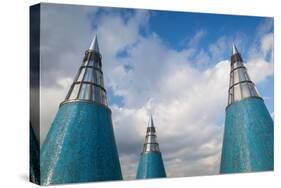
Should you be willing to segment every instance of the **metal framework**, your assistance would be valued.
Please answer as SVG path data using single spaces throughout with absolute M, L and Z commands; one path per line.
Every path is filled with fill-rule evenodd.
M 229 92 L 228 99 L 228 106 L 234 102 L 239 101 L 246 98 L 252 97 L 256 97 L 261 98 L 257 90 L 255 85 L 251 80 L 247 72 L 247 68 L 244 66 L 242 58 L 235 45 L 233 45 L 233 47 L 231 59 L 231 65 L 230 78 L 229 89 L 228 94 Z
M 67 94 L 65 99 L 62 104 L 67 102 L 80 101 L 93 102 L 101 104 L 107 106 L 107 101 L 106 90 L 104 86 L 102 67 L 102 63 L 101 61 L 102 57 L 99 50 L 97 36 L 95 36 L 91 43 L 90 47 L 85 53 L 82 64 L 79 69 L 71 86 Z
M 152 116 L 151 115 L 149 124 L 147 128 L 145 140 L 144 145 L 143 152 L 148 152 L 152 151 L 156 152 L 160 152 L 160 150 L 159 145 L 157 141 L 156 130 L 154 126 L 154 124 Z

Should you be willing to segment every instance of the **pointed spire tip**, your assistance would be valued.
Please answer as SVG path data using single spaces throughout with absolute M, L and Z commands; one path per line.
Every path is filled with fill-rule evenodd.
M 89 48 L 89 50 L 99 52 L 99 48 L 98 43 L 97 34 L 95 34 L 93 39 Z
M 233 43 L 232 48 L 232 55 L 239 53 L 238 52 L 236 45 Z
M 150 127 L 154 127 L 153 117 L 151 113 L 150 118 L 149 128 Z

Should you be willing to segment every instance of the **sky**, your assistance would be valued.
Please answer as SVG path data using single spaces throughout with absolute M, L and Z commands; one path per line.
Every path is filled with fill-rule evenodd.
M 92 39 L 97 33 L 101 52 L 105 84 L 109 105 L 112 111 L 113 126 L 124 179 L 135 179 L 139 157 L 143 147 L 145 134 L 151 113 L 153 116 L 162 155 L 168 177 L 176 177 L 218 174 L 220 161 L 229 76 L 232 44 L 235 43 L 243 58 L 251 78 L 255 83 L 272 117 L 274 113 L 273 98 L 273 18 L 192 13 L 184 12 L 127 9 L 51 4 L 43 4 L 41 11 L 41 50 L 41 91 L 40 122 L 41 126 L 40 143 L 42 144 L 61 103 L 64 99 L 78 69 L 82 62 L 85 51 L 90 45 Z

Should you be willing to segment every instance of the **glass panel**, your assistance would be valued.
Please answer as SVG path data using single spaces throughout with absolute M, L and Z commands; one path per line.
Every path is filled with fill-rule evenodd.
M 102 95 L 102 103 L 106 105 L 107 105 L 107 100 L 105 92 L 103 90 Z
M 101 93 L 101 103 L 104 104 L 105 104 L 104 97 L 104 91 L 102 89 L 100 95 Z
M 233 84 L 233 72 L 231 72 L 230 75 L 230 88 Z
M 235 62 L 237 63 L 234 63 L 233 67 L 235 70 L 235 68 L 243 66 L 244 65 L 240 62 Z
M 238 101 L 241 100 L 241 93 L 240 88 L 240 84 L 239 84 L 235 86 L 234 87 L 234 101 Z
M 90 84 L 82 84 L 81 91 L 80 92 L 79 99 L 89 100 L 90 98 Z
M 69 100 L 73 100 L 76 99 L 80 85 L 81 84 L 75 84 L 71 92 L 71 94 L 69 98 Z
M 102 99 L 103 90 L 99 88 L 99 100 L 101 103 Z
M 238 72 L 239 77 L 239 81 L 244 81 L 244 72 L 242 68 L 240 68 Z
M 146 139 L 146 143 L 156 143 L 157 142 L 156 137 L 155 135 L 150 135 L 152 136 L 147 136 Z
M 98 83 L 102 86 L 104 86 L 103 79 L 103 77 L 101 73 L 100 74 L 100 80 L 99 78 L 100 83 Z
M 93 74 L 94 79 L 94 83 L 99 84 L 98 80 L 99 72 L 99 71 L 95 69 L 94 72 L 94 76 Z
M 100 69 L 101 69 L 100 63 L 98 62 L 94 62 L 94 67 Z
M 94 85 L 95 88 L 94 93 L 95 91 L 94 96 L 95 101 L 100 102 L 101 101 L 100 98 L 101 100 L 100 91 L 101 89 L 95 86 Z
M 92 100 L 96 101 L 97 102 L 102 104 L 107 105 L 107 100 L 105 91 L 98 87 L 94 85 L 92 85 Z
M 92 60 L 91 59 L 88 63 L 88 66 L 93 66 L 94 65 L 94 61 Z
M 235 88 L 231 88 L 229 92 L 228 104 L 231 104 L 229 103 L 233 102 L 233 89 Z
M 87 68 L 86 71 L 84 81 L 91 82 L 93 82 L 93 69 L 91 68 Z
M 101 85 L 101 74 L 98 70 L 97 79 L 97 84 Z
M 242 94 L 243 98 L 247 98 L 247 97 L 251 96 L 250 89 L 248 85 L 248 83 L 242 83 L 241 86 Z
M 95 100 L 95 94 L 96 86 L 94 85 L 92 85 L 92 100 Z
M 239 81 L 239 77 L 238 70 L 240 69 L 235 69 L 237 70 L 234 70 L 233 74 L 234 72 L 234 84 L 238 83 Z
M 159 151 L 160 149 L 159 150 L 159 145 L 156 143 L 148 144 L 150 143 L 146 144 L 145 143 L 144 150 L 145 151 Z
M 248 74 L 246 68 L 245 71 L 245 76 L 246 80 L 250 80 L 250 78 Z
M 83 67 L 77 80 L 78 81 L 82 81 L 85 71 L 85 67 L 84 69 Z
M 253 83 L 249 83 L 250 90 L 251 96 L 259 96 L 259 95 L 256 88 Z
M 239 77 L 240 75 L 240 81 L 242 81 L 249 80 L 247 74 L 247 72 L 245 68 L 241 68 L 239 74 L 240 72 Z

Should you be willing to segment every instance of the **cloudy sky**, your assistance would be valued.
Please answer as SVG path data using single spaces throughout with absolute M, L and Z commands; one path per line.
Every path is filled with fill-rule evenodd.
M 242 55 L 251 78 L 256 84 L 272 116 L 274 112 L 273 105 L 273 19 L 258 17 L 234 16 L 158 11 L 106 8 L 79 6 L 43 4 L 41 11 L 41 132 L 40 140 L 42 144 L 59 106 L 63 100 L 80 65 L 85 51 L 89 46 L 95 33 L 98 34 L 100 48 L 103 58 L 103 70 L 109 105 L 112 111 L 113 125 L 124 179 L 134 179 L 138 163 L 139 155 L 142 150 L 146 128 L 150 114 L 153 114 L 159 142 L 167 174 L 170 177 L 218 174 L 219 169 L 228 85 L 229 80 L 231 45 L 235 43 Z

